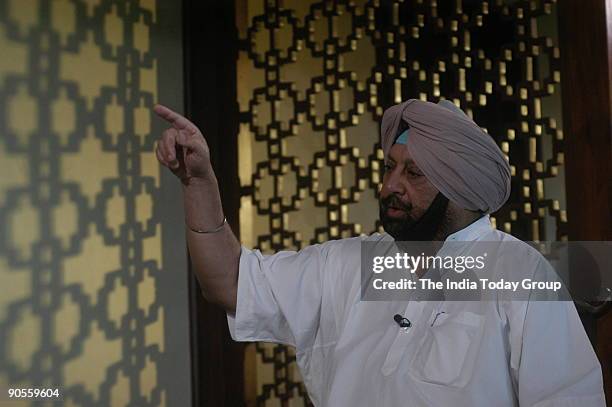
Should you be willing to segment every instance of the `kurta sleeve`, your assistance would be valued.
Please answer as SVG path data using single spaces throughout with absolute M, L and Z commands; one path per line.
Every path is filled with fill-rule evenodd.
M 516 337 L 510 339 L 513 378 L 515 383 L 520 406 L 539 407 L 605 407 L 605 400 L 601 367 L 582 325 L 572 301 L 530 301 L 520 304 L 515 302 L 514 307 L 521 309 L 524 317 L 522 325 L 522 338 Z
M 261 341 L 287 344 L 302 350 L 312 347 L 320 327 L 323 298 L 330 298 L 324 291 L 331 289 L 326 281 L 327 277 L 324 271 L 329 248 L 329 243 L 309 246 L 298 252 L 290 251 L 282 251 L 272 255 L 264 255 L 258 250 L 252 250 L 242 247 L 240 257 L 236 313 L 227 315 L 229 328 L 232 338 L 237 341 Z

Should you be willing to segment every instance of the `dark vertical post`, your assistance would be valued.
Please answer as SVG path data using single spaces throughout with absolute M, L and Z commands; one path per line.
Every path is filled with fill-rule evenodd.
M 238 112 L 236 81 L 236 70 L 238 38 L 235 22 L 235 6 L 233 1 L 185 0 L 184 13 L 184 36 L 186 112 L 190 118 L 202 131 L 210 147 L 212 163 L 218 179 L 225 214 L 234 232 L 239 234 L 239 185 L 237 152 Z M 243 379 L 243 346 L 230 340 L 225 313 L 219 308 L 207 303 L 202 297 L 196 280 L 191 273 L 192 353 L 193 383 L 193 406 L 236 407 L 244 404 Z
M 566 148 L 566 182 L 569 238 L 573 240 L 612 240 L 612 123 L 611 119 L 612 105 L 611 97 L 612 61 L 612 0 L 595 0 L 583 1 L 563 0 L 558 3 L 562 79 L 563 117 Z M 603 368 L 608 402 L 612 401 L 612 313 L 596 318 L 588 315 L 583 318 L 594 342 Z

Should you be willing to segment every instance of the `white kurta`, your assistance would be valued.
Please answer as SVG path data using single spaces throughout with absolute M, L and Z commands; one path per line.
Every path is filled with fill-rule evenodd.
M 387 241 L 393 239 L 385 233 L 333 241 L 307 247 L 298 252 L 286 251 L 267 256 L 243 247 L 240 258 L 237 309 L 235 315 L 227 314 L 232 339 L 239 341 L 263 341 L 283 343 L 296 347 L 298 365 L 313 403 L 318 407 L 375 406 L 489 407 L 496 406 L 578 407 L 605 406 L 601 368 L 582 326 L 573 303 L 556 301 L 404 301 L 372 302 L 360 301 L 360 259 L 361 241 Z M 486 216 L 448 237 L 446 241 L 518 241 L 514 237 L 491 228 L 490 217 Z M 525 243 L 523 253 L 512 253 L 517 267 L 525 269 L 543 267 L 545 260 Z M 407 330 L 400 328 L 393 319 L 394 314 L 401 314 L 413 323 Z

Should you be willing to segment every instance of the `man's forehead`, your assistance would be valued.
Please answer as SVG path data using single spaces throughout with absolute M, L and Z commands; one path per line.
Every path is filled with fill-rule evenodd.
M 408 147 L 404 144 L 394 144 L 389 151 L 388 158 L 396 162 L 404 162 L 412 165 L 416 165 L 411 155 Z

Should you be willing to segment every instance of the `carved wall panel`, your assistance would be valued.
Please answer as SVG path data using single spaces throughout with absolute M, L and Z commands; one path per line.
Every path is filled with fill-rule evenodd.
M 43 405 L 88 406 L 165 405 L 189 395 L 188 328 L 186 260 L 172 265 L 180 267 L 169 276 L 167 250 L 177 251 L 164 237 L 172 233 L 185 258 L 182 222 L 179 229 L 164 226 L 163 179 L 153 148 L 162 124 L 154 121 L 150 109 L 162 94 L 169 103 L 181 102 L 181 93 L 172 96 L 163 88 L 176 85 L 159 81 L 160 69 L 180 57 L 180 36 L 164 38 L 177 46 L 178 54 L 160 45 L 160 27 L 169 23 L 180 25 L 180 13 L 161 12 L 155 0 L 0 0 L 0 169 L 0 387 L 58 387 L 63 399 L 60 403 Z M 184 336 L 173 326 L 177 323 L 184 328 Z M 178 200 L 175 210 L 183 209 Z M 179 283 L 168 283 L 170 277 Z
M 512 194 L 507 204 L 492 217 L 497 228 L 526 240 L 565 239 L 566 220 L 563 170 L 564 156 L 561 119 L 559 58 L 555 1 L 381 0 L 360 1 L 244 0 L 237 3 L 237 22 L 241 37 L 241 50 L 238 63 L 238 83 L 241 123 L 239 138 L 240 175 L 242 195 L 240 216 L 242 243 L 269 253 L 281 250 L 297 250 L 313 243 L 382 230 L 378 222 L 378 192 L 382 176 L 382 152 L 379 147 L 379 125 L 384 109 L 411 97 L 435 102 L 442 98 L 452 100 L 489 133 L 508 157 L 512 170 Z M 247 350 L 248 393 L 256 406 L 301 405 L 308 402 L 290 348 L 274 345 L 256 344 Z

